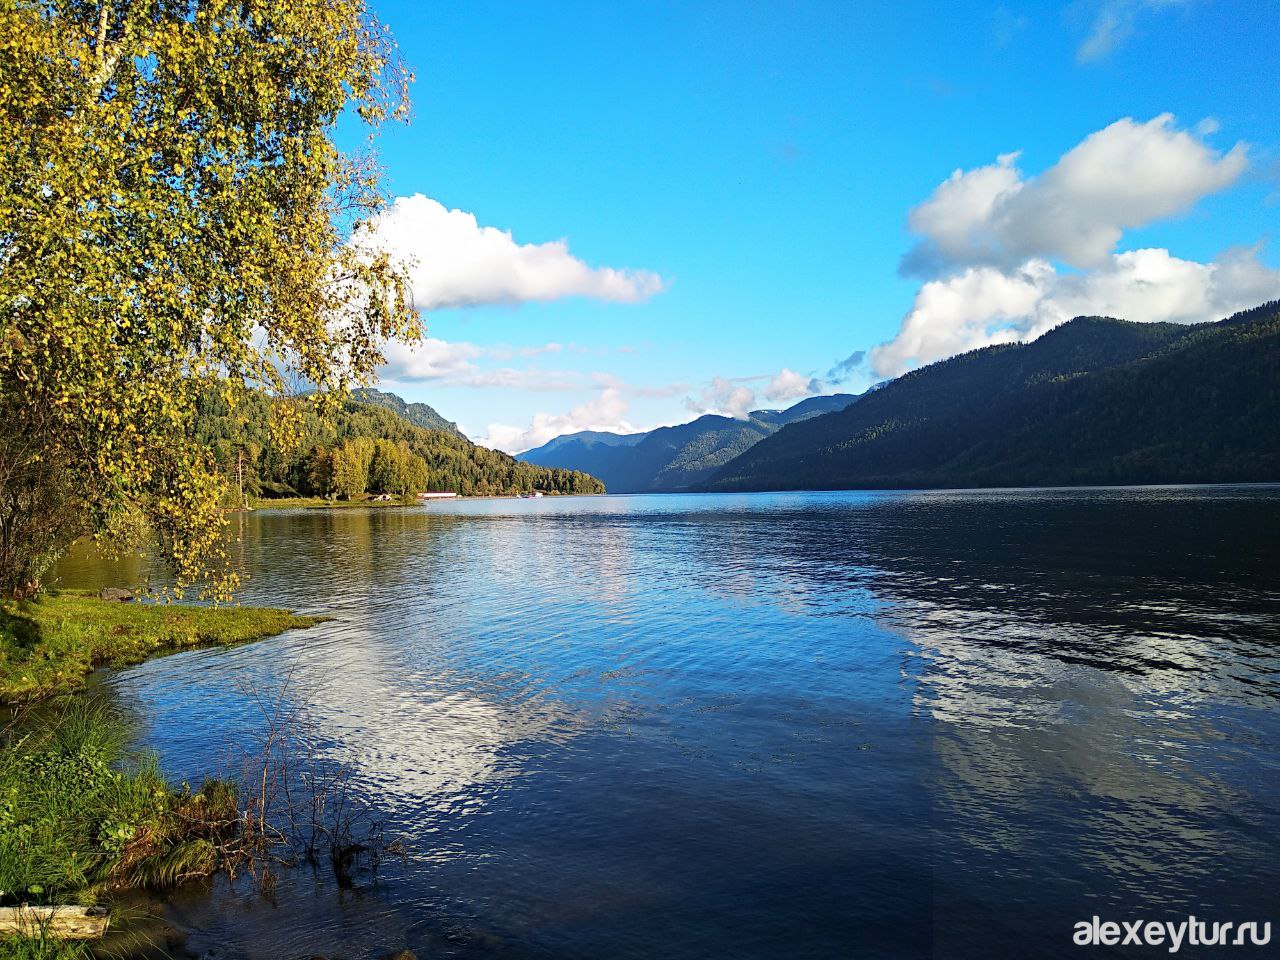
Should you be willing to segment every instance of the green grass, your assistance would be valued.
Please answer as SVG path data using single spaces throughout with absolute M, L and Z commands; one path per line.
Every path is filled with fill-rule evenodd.
M 118 713 L 101 703 L 81 697 L 63 698 L 5 735 L 0 744 L 0 904 L 94 903 L 110 891 L 139 886 L 163 887 L 212 873 L 218 867 L 220 847 L 238 834 L 239 822 L 233 787 L 223 781 L 208 781 L 199 792 L 170 789 L 150 756 L 128 757 L 125 748 L 130 736 L 129 725 Z M 42 938 L 0 938 L 0 959 L 87 957 L 78 947 Z
M 285 610 L 233 606 L 206 607 L 175 604 L 109 603 L 87 594 L 62 592 L 44 594 L 31 601 L 0 601 L 0 704 L 25 702 L 81 688 L 87 675 L 98 666 L 127 666 L 161 654 L 199 646 L 232 645 L 272 636 L 289 629 L 313 626 L 327 618 L 297 615 Z
M 334 500 L 318 497 L 257 498 L 253 502 L 254 509 L 287 509 L 371 507 L 395 507 L 415 505 L 417 502 L 415 497 L 402 498 L 394 495 L 390 501 L 377 501 L 367 494 L 363 494 L 351 500 Z
M 78 943 L 73 943 L 44 938 L 19 937 L 0 937 L 0 960 L 92 960 L 92 956 L 87 947 Z

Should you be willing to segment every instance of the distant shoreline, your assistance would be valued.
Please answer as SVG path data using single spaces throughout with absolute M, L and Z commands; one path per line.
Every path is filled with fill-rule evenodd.
M 604 496 L 609 494 L 567 493 L 541 491 L 541 498 L 531 498 L 516 494 L 460 495 L 448 498 L 430 498 L 422 500 L 396 497 L 389 500 L 378 500 L 368 496 L 362 499 L 350 500 L 331 500 L 315 497 L 296 497 L 269 499 L 257 499 L 247 512 L 270 509 L 345 509 L 363 507 L 373 508 L 408 507 L 420 506 L 427 503 L 506 499 L 543 499 L 567 497 L 584 497 Z M 237 508 L 232 512 L 244 512 Z
M 815 487 L 775 488 L 751 490 L 608 491 L 597 494 L 544 492 L 542 499 L 621 497 L 660 497 L 697 495 L 730 496 L 771 494 L 910 493 L 937 493 L 1030 492 L 1207 488 L 1259 488 L 1280 487 L 1280 480 L 1268 481 L 1236 481 L 1161 483 L 1016 485 L 1004 486 L 898 487 L 819 488 Z M 435 500 L 404 500 L 378 501 L 371 498 L 351 501 L 314 498 L 287 498 L 259 500 L 245 512 L 264 510 L 376 508 L 413 507 L 429 503 L 446 502 L 530 499 L 515 494 L 463 495 Z

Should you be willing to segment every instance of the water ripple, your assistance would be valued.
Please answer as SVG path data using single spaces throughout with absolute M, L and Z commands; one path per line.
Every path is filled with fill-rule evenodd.
M 183 653 L 112 676 L 110 689 L 145 721 L 145 739 L 181 777 L 211 770 L 260 723 L 239 691 L 288 679 L 307 704 L 324 752 L 356 765 L 367 800 L 412 841 L 410 860 L 384 884 L 348 897 L 308 877 L 286 879 L 275 908 L 233 891 L 229 910 L 184 902 L 184 919 L 225 957 L 370 956 L 406 944 L 431 957 L 616 957 L 1071 956 L 1070 924 L 1099 912 L 1267 919 L 1280 860 L 1280 492 L 1272 488 L 1157 489 L 632 497 L 455 502 L 405 510 L 260 512 L 243 519 L 236 555 L 251 574 L 244 600 L 332 613 L 333 623 L 237 649 Z M 74 557 L 62 569 L 68 584 L 113 577 L 91 558 Z

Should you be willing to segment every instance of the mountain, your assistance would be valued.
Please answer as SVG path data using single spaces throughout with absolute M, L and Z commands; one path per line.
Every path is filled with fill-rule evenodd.
M 242 470 L 246 492 L 260 497 L 332 496 L 349 488 L 358 492 L 400 492 L 386 488 L 386 474 L 394 473 L 404 481 L 396 485 L 413 490 L 452 491 L 464 495 L 496 495 L 534 492 L 555 493 L 602 493 L 603 485 L 594 477 L 570 469 L 553 469 L 521 462 L 506 454 L 476 445 L 443 420 L 450 429 L 428 429 L 395 412 L 398 404 L 422 417 L 424 411 L 440 416 L 424 404 L 407 404 L 393 394 L 373 391 L 381 400 L 366 402 L 353 398 L 332 416 L 320 417 L 307 406 L 299 424 L 297 443 L 284 452 L 271 442 L 273 404 L 280 402 L 258 393 L 230 411 L 220 393 L 212 391 L 201 400 L 196 432 L 223 474 L 235 478 Z M 340 474 L 344 485 L 333 479 Z
M 643 432 L 632 434 L 619 434 L 602 431 L 581 431 L 576 433 L 562 435 L 553 439 L 536 450 L 544 454 L 551 453 L 575 443 L 585 446 L 629 447 L 638 443 L 648 435 Z
M 387 407 L 401 417 L 411 423 L 428 430 L 438 430 L 451 433 L 460 437 L 464 436 L 455 423 L 448 421 L 433 408 L 427 404 L 419 402 L 409 403 L 397 395 L 372 388 L 359 388 L 352 391 L 353 398 L 359 402 Z
M 1028 343 L 987 347 L 915 370 L 867 394 L 847 409 L 786 426 L 718 470 L 703 487 L 712 490 L 893 488 L 1280 481 L 1280 304 L 1278 300 L 1219 322 L 1193 325 L 1133 323 L 1109 318 L 1077 318 Z
M 789 408 L 754 411 L 748 415 L 753 419 L 781 426 L 844 409 L 859 396 L 850 394 L 835 394 L 811 397 L 800 401 Z
M 517 460 L 546 467 L 556 467 L 580 470 L 600 479 L 609 492 L 619 492 L 619 485 L 627 482 L 628 473 L 626 464 L 631 448 L 647 437 L 645 433 L 623 435 L 597 431 L 584 431 L 574 434 L 563 435 L 538 448 L 516 455 Z
M 558 437 L 546 444 L 517 456 L 525 462 L 584 471 L 602 480 L 610 493 L 663 492 L 687 489 L 707 480 L 717 469 L 787 424 L 841 409 L 857 398 L 849 394 L 808 398 L 787 409 L 752 411 L 745 420 L 707 414 L 689 423 L 637 434 L 623 435 L 601 432 L 585 432 Z

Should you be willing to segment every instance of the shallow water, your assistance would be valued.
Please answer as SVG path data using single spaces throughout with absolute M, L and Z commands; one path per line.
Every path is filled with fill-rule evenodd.
M 1071 928 L 1081 918 L 1275 920 L 1280 869 L 1280 488 L 1216 488 L 661 496 L 468 501 L 405 509 L 258 512 L 243 518 L 237 558 L 252 575 L 242 600 L 334 614 L 335 622 L 240 648 L 182 653 L 109 676 L 104 684 L 141 721 L 142 739 L 179 778 L 219 769 L 262 721 L 241 693 L 289 678 L 291 696 L 309 700 L 326 755 L 355 764 L 364 793 L 411 846 L 408 862 L 385 865 L 378 884 L 345 894 L 306 875 L 287 876 L 270 902 L 246 889 L 176 905 L 195 948 L 219 957 L 374 956 L 405 945 L 429 957 L 754 958 L 1076 956 Z M 113 578 L 99 563 L 74 558 L 61 569 L 67 586 Z

